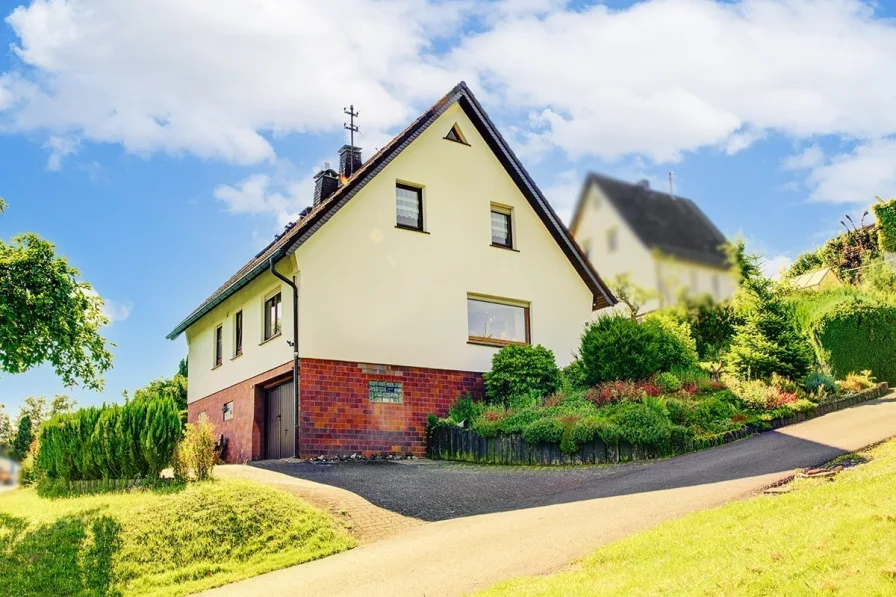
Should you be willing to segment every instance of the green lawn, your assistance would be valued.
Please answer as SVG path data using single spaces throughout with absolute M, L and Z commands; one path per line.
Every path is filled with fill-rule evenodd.
M 896 440 L 862 454 L 872 459 L 869 463 L 842 472 L 835 481 L 799 480 L 791 493 L 778 496 L 762 496 L 684 517 L 597 550 L 571 570 L 544 577 L 518 579 L 493 586 L 481 595 L 535 596 L 668 595 L 672 596 L 743 595 L 896 595 Z
M 329 555 L 353 547 L 354 541 L 325 513 L 311 507 L 294 495 L 250 482 L 212 481 L 188 486 L 178 491 L 121 493 L 57 499 L 40 498 L 31 488 L 0 494 L 0 595 L 140 595 L 173 596 L 186 594 Z

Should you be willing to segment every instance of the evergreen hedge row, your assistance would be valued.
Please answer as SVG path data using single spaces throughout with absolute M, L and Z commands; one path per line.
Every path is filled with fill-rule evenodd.
M 181 436 L 181 421 L 175 402 L 169 397 L 134 399 L 123 406 L 116 405 L 84 408 L 70 414 L 57 415 L 42 427 L 36 466 L 48 479 L 66 481 L 81 480 L 157 478 L 161 470 L 169 466 L 176 445 Z
M 877 380 L 896 384 L 896 306 L 852 292 L 836 291 L 800 296 L 798 309 L 801 313 L 800 323 L 810 339 L 819 361 L 830 368 L 835 377 L 842 378 L 849 373 L 870 369 Z

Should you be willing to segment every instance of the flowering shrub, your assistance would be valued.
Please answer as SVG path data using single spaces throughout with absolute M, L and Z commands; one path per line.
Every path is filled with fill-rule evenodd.
M 787 392 L 775 389 L 775 393 L 769 393 L 766 399 L 765 407 L 768 409 L 774 409 L 779 407 L 797 402 L 799 399 L 795 393 Z
M 856 393 L 874 386 L 875 381 L 871 374 L 871 370 L 865 370 L 860 373 L 849 373 L 844 380 L 837 381 L 838 387 L 843 391 L 849 393 Z
M 662 389 L 655 384 L 649 381 L 641 382 L 636 384 L 636 389 L 640 390 L 641 393 L 654 397 L 662 395 L 664 393 Z
M 624 400 L 638 400 L 641 396 L 641 392 L 637 387 L 635 383 L 628 381 L 612 381 L 601 383 L 585 392 L 585 399 L 591 402 L 597 406 L 602 406 L 618 402 Z

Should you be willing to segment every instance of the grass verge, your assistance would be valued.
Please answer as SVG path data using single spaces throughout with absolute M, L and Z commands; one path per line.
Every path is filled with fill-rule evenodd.
M 843 472 L 833 481 L 799 480 L 790 493 L 774 496 L 761 496 L 681 518 L 597 550 L 588 558 L 570 570 L 543 577 L 517 579 L 501 583 L 480 594 L 486 596 L 677 595 L 847 595 L 864 596 L 896 594 L 896 441 L 892 440 L 858 455 L 871 461 Z
M 0 495 L 0 595 L 125 595 L 179 596 L 336 553 L 354 546 L 354 541 L 325 513 L 315 509 L 291 494 L 248 481 L 210 481 L 172 490 L 97 495 L 59 499 L 42 499 L 31 489 L 21 489 Z

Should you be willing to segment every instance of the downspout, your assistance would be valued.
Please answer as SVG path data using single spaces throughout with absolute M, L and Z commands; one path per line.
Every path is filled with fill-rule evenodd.
M 292 288 L 293 306 L 293 341 L 286 341 L 293 349 L 293 378 L 294 400 L 294 446 L 295 456 L 300 455 L 297 447 L 299 439 L 299 398 L 300 394 L 299 385 L 299 362 L 298 339 L 298 293 L 296 284 L 290 279 L 283 275 L 275 269 L 275 258 L 278 255 L 271 255 L 269 262 L 269 269 L 272 274 Z

